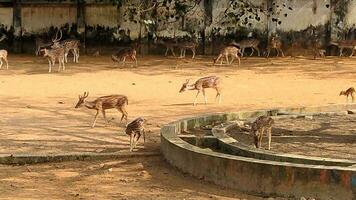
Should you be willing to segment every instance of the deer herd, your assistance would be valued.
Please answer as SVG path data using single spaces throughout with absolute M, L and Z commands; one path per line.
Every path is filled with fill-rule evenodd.
M 130 152 L 136 147 L 138 141 L 142 134 L 145 142 L 145 133 L 144 124 L 146 120 L 140 116 L 128 124 L 128 113 L 125 108 L 128 104 L 128 98 L 124 95 L 111 95 L 99 97 L 92 101 L 88 101 L 89 92 L 85 92 L 77 98 L 79 98 L 75 108 L 85 107 L 96 111 L 91 127 L 94 128 L 99 114 L 101 112 L 106 124 L 110 123 L 106 117 L 106 110 L 111 109 L 116 109 L 122 114 L 120 122 L 125 120 L 126 128 L 125 133 L 130 136 Z M 58 71 L 65 70 L 65 65 L 68 61 L 67 57 L 70 52 L 73 56 L 73 63 L 79 63 L 79 57 L 80 41 L 76 39 L 68 39 L 62 40 L 62 31 L 58 30 L 51 41 L 46 41 L 40 38 L 35 39 L 36 44 L 35 55 L 43 55 L 48 61 L 48 73 L 52 72 L 52 67 L 58 62 Z M 261 42 L 257 39 L 246 39 L 239 42 L 231 42 L 221 49 L 217 57 L 213 61 L 213 65 L 219 62 L 222 66 L 224 58 L 229 66 L 237 59 L 239 66 L 246 49 L 251 49 L 250 57 L 256 51 L 258 56 L 262 55 L 259 47 Z M 202 93 L 206 104 L 208 102 L 205 90 L 209 88 L 216 90 L 216 99 L 220 105 L 222 98 L 222 83 L 220 78 L 216 76 L 207 76 L 199 79 L 192 83 L 187 79 L 182 85 L 179 93 L 189 90 L 196 90 L 197 92 L 193 104 L 195 106 L 200 93 Z M 260 116 L 251 125 L 250 134 L 253 136 L 256 149 L 261 147 L 263 135 L 267 132 L 268 140 L 268 150 L 271 146 L 272 128 L 274 121 L 270 116 Z M 163 46 L 165 50 L 164 56 L 168 56 L 169 51 L 176 58 L 175 47 L 180 50 L 180 58 L 185 58 L 187 49 L 192 52 L 192 59 L 195 58 L 198 43 L 193 41 L 188 41 L 178 42 L 174 40 L 170 40 L 156 39 L 154 44 Z M 126 59 L 129 58 L 137 65 L 137 57 L 136 57 L 138 45 L 133 45 L 130 47 L 122 49 L 111 55 L 111 59 L 115 62 L 125 64 Z M 266 48 L 265 55 L 270 56 L 271 51 L 275 50 L 277 55 L 284 57 L 284 53 L 282 49 L 282 41 L 276 37 L 272 36 Z M 332 41 L 329 45 L 335 45 L 340 49 L 339 56 L 342 56 L 344 49 L 351 49 L 353 55 L 356 48 L 356 40 L 345 40 L 341 41 Z M 0 50 L 0 70 L 5 62 L 7 70 L 9 67 L 7 50 Z M 349 95 L 354 102 L 355 89 L 351 87 L 346 90 L 340 92 L 339 96 L 346 96 L 348 102 Z M 317 44 L 313 46 L 314 56 L 325 56 L 325 50 L 320 48 Z M 96 51 L 92 56 L 100 56 L 99 51 Z M 1 36 L 0 41 L 6 39 Z

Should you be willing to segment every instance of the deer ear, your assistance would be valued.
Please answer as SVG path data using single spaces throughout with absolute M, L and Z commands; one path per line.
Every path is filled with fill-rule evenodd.
M 186 83 L 189 83 L 190 79 L 186 79 Z

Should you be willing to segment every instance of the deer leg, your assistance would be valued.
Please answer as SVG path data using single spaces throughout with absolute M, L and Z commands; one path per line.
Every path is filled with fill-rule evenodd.
M 176 57 L 174 50 L 174 48 L 170 48 L 171 52 L 174 57 Z
M 260 56 L 260 52 L 259 48 L 256 48 L 258 55 L 259 56 Z
M 134 143 L 134 147 L 132 148 L 136 148 L 136 146 L 140 137 L 141 137 L 141 133 L 138 133 L 137 136 L 137 138 L 135 142 Z M 136 135 L 136 134 L 135 133 L 135 135 Z
M 8 71 L 8 62 L 7 58 L 3 59 L 6 61 L 6 67 Z
M 134 151 L 133 150 L 133 143 L 134 137 L 133 139 L 134 135 L 134 134 L 135 133 L 131 132 L 130 137 L 130 152 Z
M 193 104 L 195 107 L 197 100 L 198 96 L 200 92 L 200 91 L 199 89 L 196 95 L 196 97 Z
M 193 53 L 192 59 L 196 58 L 195 57 L 195 53 L 196 55 L 195 49 L 192 49 L 192 55 Z
M 51 73 L 51 66 L 52 62 L 49 58 L 48 60 L 49 64 L 49 73 Z
M 98 109 L 95 115 L 94 120 L 91 127 L 94 128 L 96 123 L 99 112 L 99 111 Z
M 340 58 L 343 54 L 343 48 L 340 48 L 339 52 L 339 56 Z
M 126 120 L 126 124 L 128 119 L 127 118 L 128 114 L 124 107 L 120 107 L 122 108 L 118 108 L 118 111 L 122 113 L 122 116 L 120 122 L 121 123 L 124 118 Z
M 245 48 L 242 48 L 241 51 L 241 57 L 243 57 Z
M 283 58 L 285 56 L 283 50 L 281 48 L 280 50 Z
M 206 105 L 207 103 L 207 98 L 205 93 L 205 89 L 202 89 L 202 93 L 204 97 L 205 103 Z
M 268 48 L 267 51 L 267 59 L 269 57 L 270 53 L 270 48 Z
M 352 54 L 351 52 L 350 59 L 354 54 L 355 49 L 352 49 Z
M 268 150 L 270 150 L 271 146 L 271 139 L 272 135 L 271 130 L 273 128 L 269 128 L 268 131 Z
M 220 89 L 219 88 L 215 88 L 217 92 L 215 100 L 216 102 L 216 100 L 219 96 L 218 104 L 222 103 L 221 102 L 221 96 Z
M 145 130 L 143 129 L 142 131 L 144 143 L 143 143 L 145 146 Z
M 169 50 L 168 46 L 166 49 L 165 55 L 167 58 L 167 55 Z
M 3 62 L 1 57 L 0 60 L 0 70 L 2 68 Z
M 252 56 L 254 52 L 254 48 L 252 46 L 251 51 L 252 49 L 250 56 Z
M 262 145 L 263 135 L 265 131 L 265 130 L 263 127 L 260 131 L 259 140 L 259 146 L 261 149 Z
M 240 64 L 241 60 L 240 58 L 237 54 L 235 55 L 238 60 L 238 66 L 240 66 L 241 62 Z
M 102 114 L 104 119 L 107 125 L 109 122 L 106 117 L 106 113 L 104 109 L 102 109 Z
M 227 62 L 227 65 L 231 64 L 229 62 L 229 60 L 228 55 L 226 53 L 225 58 Z

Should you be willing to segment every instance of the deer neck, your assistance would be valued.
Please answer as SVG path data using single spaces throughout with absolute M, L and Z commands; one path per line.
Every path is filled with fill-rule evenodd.
M 195 84 L 193 84 L 185 86 L 187 87 L 187 90 L 193 90 L 197 89 Z
M 94 102 L 90 101 L 84 101 L 84 106 L 88 108 L 89 109 L 95 109 L 96 105 Z

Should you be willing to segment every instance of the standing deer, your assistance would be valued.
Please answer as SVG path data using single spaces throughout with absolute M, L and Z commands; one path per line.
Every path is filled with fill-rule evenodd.
M 192 41 L 183 41 L 185 42 L 178 43 L 177 46 L 180 50 L 180 58 L 185 58 L 187 48 L 188 49 L 192 51 L 192 59 L 196 58 L 195 57 L 196 52 L 196 48 L 198 45 L 196 42 Z
M 59 40 L 60 40 L 62 36 L 62 32 L 60 32 L 61 34 L 60 38 L 58 38 L 58 34 L 59 30 L 57 30 L 55 37 L 50 40 L 52 41 L 48 41 L 43 39 L 39 37 L 36 38 L 35 41 L 36 48 L 35 53 L 37 56 L 39 55 L 42 49 L 47 48 L 47 49 L 52 47 L 55 43 L 55 42 L 59 42 Z
M 274 121 L 271 117 L 267 116 L 260 116 L 252 123 L 251 128 L 250 134 L 253 135 L 254 139 L 254 143 L 256 147 L 256 148 L 260 148 L 262 144 L 263 134 L 264 136 L 265 131 L 267 131 L 268 141 L 268 149 L 269 151 L 271 147 L 272 127 L 274 123 Z
M 137 143 L 142 133 L 144 142 L 145 145 L 145 132 L 144 125 L 145 119 L 144 119 L 141 117 L 138 118 L 128 124 L 126 128 L 125 133 L 130 136 L 130 152 L 132 152 L 134 148 L 136 148 Z
M 220 64 L 221 66 L 223 62 L 222 58 L 225 57 L 227 64 L 230 65 L 231 65 L 236 57 L 238 60 L 238 66 L 240 66 L 240 58 L 238 54 L 241 54 L 240 49 L 238 47 L 234 46 L 228 46 L 224 48 L 223 48 L 220 52 L 217 58 L 215 59 L 214 60 L 213 65 L 215 65 L 220 59 Z M 231 62 L 229 62 L 229 56 L 232 56 L 232 58 Z
M 355 90 L 353 87 L 348 88 L 346 91 L 340 91 L 339 97 L 340 96 L 346 96 L 346 97 L 347 102 L 350 95 L 352 99 L 352 102 L 354 102 L 354 95 L 356 91 Z
M 188 90 L 198 90 L 196 97 L 193 104 L 195 107 L 197 100 L 197 98 L 200 92 L 202 92 L 205 100 L 205 104 L 207 104 L 207 98 L 205 94 L 205 88 L 212 88 L 216 90 L 217 94 L 216 93 L 216 98 L 220 97 L 219 98 L 219 105 L 221 102 L 221 82 L 219 77 L 215 76 L 208 76 L 210 77 L 206 77 L 198 79 L 194 84 L 189 84 L 189 79 L 187 79 L 185 83 L 184 82 L 179 92 L 181 93 Z
M 6 67 L 8 71 L 8 59 L 7 61 L 8 52 L 5 50 L 0 50 L 0 70 L 2 68 L 3 62 L 4 60 L 6 63 Z
M 339 53 L 340 58 L 343 54 L 344 49 L 351 49 L 352 51 L 351 55 L 349 56 L 351 57 L 353 56 L 356 49 L 356 40 L 343 40 L 339 41 L 332 41 L 331 40 L 330 45 L 334 45 L 338 47 L 340 49 L 339 52 Z
M 131 48 L 126 48 L 122 49 L 116 53 L 112 55 L 112 59 L 114 62 L 118 62 L 118 63 L 122 62 L 123 66 L 124 65 L 126 61 L 126 57 L 128 57 L 135 62 L 135 66 L 137 66 L 136 50 L 135 49 L 130 47 Z
M 44 57 L 47 57 L 49 64 L 49 74 L 52 70 L 52 66 L 54 66 L 57 59 L 59 63 L 58 73 L 60 70 L 62 65 L 63 72 L 65 70 L 64 57 L 64 49 L 62 48 L 55 48 L 53 49 L 42 49 L 41 52 L 44 52 Z
M 161 39 L 158 39 L 154 42 L 157 44 L 163 45 L 166 48 L 165 55 L 167 57 L 169 51 L 171 51 L 171 52 L 174 57 L 176 56 L 174 50 L 174 49 L 177 45 L 177 43 L 175 41 L 171 40 L 169 40 L 165 41 Z
M 282 44 L 281 40 L 278 39 L 274 36 L 272 36 L 272 37 L 269 44 L 268 43 L 267 52 L 267 57 L 269 57 L 270 53 L 270 52 L 272 49 L 276 49 L 277 53 L 277 57 L 279 56 L 279 52 L 281 52 L 283 58 L 284 56 L 284 54 L 282 48 Z
M 61 41 L 60 41 L 62 37 L 62 32 L 63 31 L 59 30 L 60 34 L 60 37 L 58 38 L 56 33 L 56 37 L 53 41 L 52 39 L 53 45 L 50 47 L 55 48 L 63 48 L 65 52 L 64 57 L 66 63 L 68 62 L 67 57 L 70 51 L 73 55 L 73 62 L 75 63 L 79 63 L 79 51 L 80 41 L 76 39 L 68 39 Z
M 98 98 L 93 101 L 86 101 L 87 96 L 88 98 L 89 92 L 84 92 L 83 96 L 79 95 L 79 99 L 75 107 L 76 108 L 80 108 L 83 104 L 86 108 L 90 109 L 94 109 L 97 111 L 95 115 L 94 120 L 91 127 L 95 127 L 96 121 L 100 110 L 102 112 L 105 122 L 108 123 L 106 116 L 105 110 L 115 108 L 119 111 L 122 115 L 120 122 L 124 119 L 127 121 L 128 114 L 125 108 L 128 103 L 128 99 L 126 96 L 122 95 L 113 95 L 103 96 Z
M 247 40 L 243 40 L 235 44 L 241 48 L 241 57 L 243 57 L 245 49 L 248 48 L 252 48 L 250 49 L 252 50 L 250 55 L 251 57 L 256 49 L 257 52 L 259 57 L 260 55 L 260 51 L 258 45 L 259 47 L 260 41 L 257 39 L 245 39 Z

